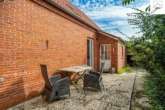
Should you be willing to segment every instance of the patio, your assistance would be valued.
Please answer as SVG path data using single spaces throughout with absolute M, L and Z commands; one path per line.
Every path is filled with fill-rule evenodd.
M 47 103 L 43 100 L 42 100 L 41 96 L 33 99 L 24 103 L 11 108 L 8 110 L 129 110 L 131 96 L 133 84 L 134 79 L 135 75 L 134 73 L 124 74 L 119 75 L 115 74 L 109 74 L 105 73 L 104 75 L 103 73 L 103 82 L 105 86 L 105 91 L 103 92 L 91 91 L 87 91 L 86 95 L 84 95 L 82 88 L 82 82 L 79 82 L 77 86 L 71 86 L 71 96 L 68 98 L 57 101 L 55 101 L 52 103 Z

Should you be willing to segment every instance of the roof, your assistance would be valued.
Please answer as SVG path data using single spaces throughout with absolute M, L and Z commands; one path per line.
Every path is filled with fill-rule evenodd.
M 61 8 L 61 9 L 69 14 L 70 14 L 83 22 L 89 25 L 95 29 L 97 30 L 101 30 L 92 20 L 79 9 L 70 3 L 69 0 L 44 0 L 47 2 L 53 5 L 55 5 L 59 7 L 57 8 Z
M 90 18 L 79 9 L 70 3 L 69 0 L 43 0 L 46 2 L 50 4 L 64 12 L 72 17 L 88 26 L 93 28 L 94 29 L 99 33 L 104 35 L 108 37 L 112 37 L 112 38 L 120 41 L 124 43 L 124 39 L 123 41 L 121 38 L 111 34 L 105 32 L 100 29 Z
M 119 37 L 109 33 L 107 33 L 103 31 L 99 31 L 97 32 L 108 37 L 110 37 L 114 39 L 119 40 L 125 44 L 125 41 Z

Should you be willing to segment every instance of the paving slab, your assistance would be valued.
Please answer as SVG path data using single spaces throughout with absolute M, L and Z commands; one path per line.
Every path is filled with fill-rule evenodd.
M 143 69 L 138 69 L 137 71 L 136 78 L 134 86 L 133 94 L 132 97 L 131 110 L 151 110 L 151 107 L 150 102 L 148 98 L 145 94 L 145 90 L 144 86 L 145 84 L 146 76 L 150 74 L 145 70 Z

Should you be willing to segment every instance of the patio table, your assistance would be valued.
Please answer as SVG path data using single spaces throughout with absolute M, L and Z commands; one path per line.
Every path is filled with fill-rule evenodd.
M 86 70 L 91 70 L 92 68 L 92 67 L 85 65 L 82 65 L 78 66 L 73 66 L 59 69 L 58 71 L 67 73 L 68 74 L 72 74 L 71 79 L 72 83 L 80 81 L 79 80 L 79 79 L 83 79 L 83 77 L 85 73 Z M 72 81 L 72 78 L 73 80 L 76 75 L 77 75 L 80 77 L 77 79 Z
M 92 70 L 92 67 L 85 65 L 82 65 L 78 66 L 73 66 L 59 69 L 58 71 L 68 75 L 69 76 L 71 76 L 70 80 L 71 78 L 71 82 L 76 89 L 77 91 L 81 93 L 81 89 L 80 91 L 79 88 L 77 84 L 77 82 L 81 79 L 83 82 L 84 75 L 86 70 Z M 80 77 L 76 79 L 73 78 L 77 76 L 78 76 Z M 85 90 L 83 93 L 85 94 Z

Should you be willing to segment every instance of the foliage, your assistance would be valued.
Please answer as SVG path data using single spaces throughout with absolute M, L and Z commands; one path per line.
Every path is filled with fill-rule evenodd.
M 145 86 L 146 93 L 149 97 L 151 99 L 151 103 L 153 106 L 153 110 L 164 110 L 165 108 L 165 102 L 164 100 L 165 96 L 164 91 L 165 93 L 165 73 L 164 75 L 165 71 L 163 70 L 162 69 L 162 68 L 158 66 L 157 66 L 153 67 L 153 68 L 149 70 L 152 74 L 149 76 L 147 78 Z
M 149 11 L 149 7 L 147 7 L 145 11 L 143 11 L 136 9 L 136 13 L 134 13 L 130 14 L 130 16 L 129 23 L 137 28 L 139 28 L 142 35 L 139 37 L 134 37 L 127 41 L 127 45 L 128 55 L 132 57 L 131 58 L 133 65 L 140 66 L 144 67 L 145 68 L 151 73 L 146 82 L 146 92 L 150 99 L 153 106 L 152 110 L 165 110 L 165 15 L 150 15 L 148 11 Z M 125 5 L 129 4 L 135 0 L 123 0 L 123 4 Z
M 127 5 L 136 0 L 123 0 L 123 5 Z
M 141 36 L 139 37 L 132 37 L 128 42 L 127 40 L 127 45 L 128 55 L 131 56 L 131 60 L 133 61 L 133 65 L 140 66 L 146 68 L 151 74 L 147 81 L 147 85 L 146 87 L 147 91 L 147 95 L 151 98 L 151 101 L 153 105 L 153 110 L 164 110 L 165 108 L 165 60 L 165 15 L 150 15 L 148 11 L 149 10 L 143 11 L 136 9 L 136 13 L 134 13 L 130 14 L 130 16 L 129 23 L 135 27 L 140 29 Z
M 127 66 L 124 67 L 118 70 L 118 74 L 121 74 L 126 72 L 130 73 L 132 71 L 131 67 Z

